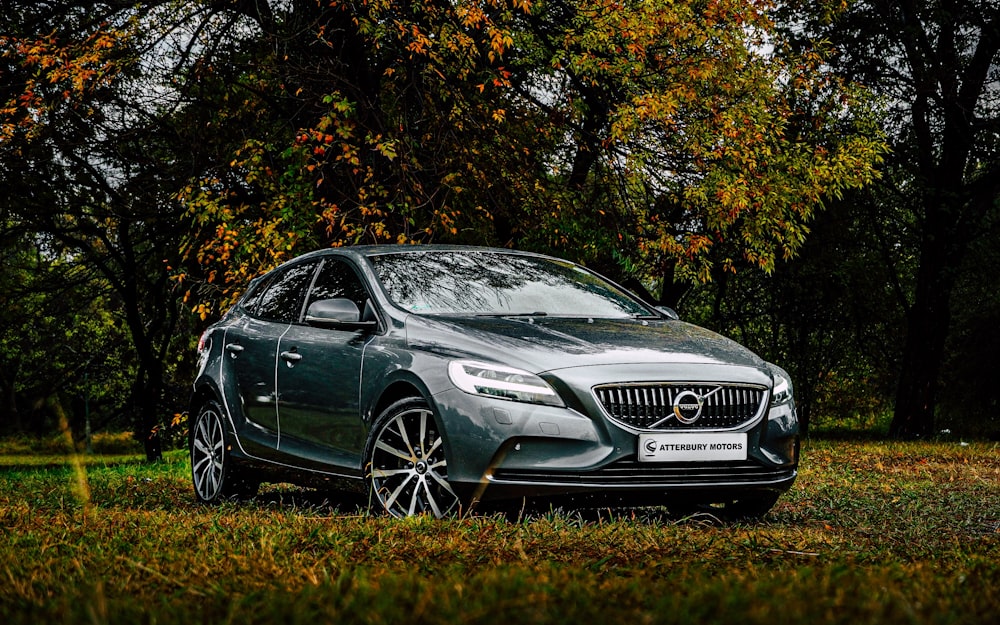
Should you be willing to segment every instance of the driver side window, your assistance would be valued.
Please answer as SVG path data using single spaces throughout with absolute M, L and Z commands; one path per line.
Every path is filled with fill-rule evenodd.
M 358 307 L 359 312 L 363 314 L 369 298 L 368 293 L 352 267 L 345 261 L 335 258 L 325 259 L 309 295 L 306 308 L 314 302 L 320 300 L 338 298 L 345 298 L 355 303 Z

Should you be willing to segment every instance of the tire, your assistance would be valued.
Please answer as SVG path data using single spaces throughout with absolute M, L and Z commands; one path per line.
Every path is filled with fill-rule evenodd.
M 196 497 L 200 502 L 212 504 L 231 499 L 248 499 L 256 495 L 260 484 L 259 480 L 254 480 L 245 470 L 238 466 L 230 451 L 230 446 L 227 441 L 226 422 L 222 408 L 217 402 L 209 401 L 200 408 L 190 432 L 190 453 L 192 473 L 192 481 Z
M 431 514 L 438 519 L 457 511 L 462 503 L 448 482 L 447 467 L 443 439 L 438 421 L 428 404 L 421 398 L 406 398 L 391 405 L 377 418 L 366 448 L 366 468 L 372 509 L 400 518 L 420 514 Z

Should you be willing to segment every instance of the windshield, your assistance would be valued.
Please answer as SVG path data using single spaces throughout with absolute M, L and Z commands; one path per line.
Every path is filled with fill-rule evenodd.
M 512 316 L 545 316 L 620 318 L 657 315 L 649 309 L 611 284 L 581 267 L 565 261 L 497 252 L 478 251 L 422 251 L 374 255 L 370 259 L 383 286 L 396 305 L 413 313 Z

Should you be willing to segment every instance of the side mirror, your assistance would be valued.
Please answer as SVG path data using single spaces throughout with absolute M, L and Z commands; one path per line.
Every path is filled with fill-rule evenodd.
M 656 306 L 655 309 L 656 310 L 666 317 L 672 320 L 679 320 L 680 318 L 677 312 L 673 309 L 669 307 L 663 306 Z
M 378 323 L 374 320 L 361 320 L 360 308 L 352 301 L 345 298 L 336 298 L 315 301 L 308 307 L 305 317 L 306 323 L 314 326 L 348 330 L 357 329 L 374 328 Z

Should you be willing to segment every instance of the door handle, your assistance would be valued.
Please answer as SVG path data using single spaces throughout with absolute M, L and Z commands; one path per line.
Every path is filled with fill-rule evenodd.
M 231 354 L 236 355 L 244 351 L 244 347 L 241 345 L 235 343 L 231 343 L 226 346 L 226 350 Z
M 302 355 L 296 352 L 292 351 L 285 351 L 280 354 L 281 358 L 290 364 L 300 361 L 302 359 Z

